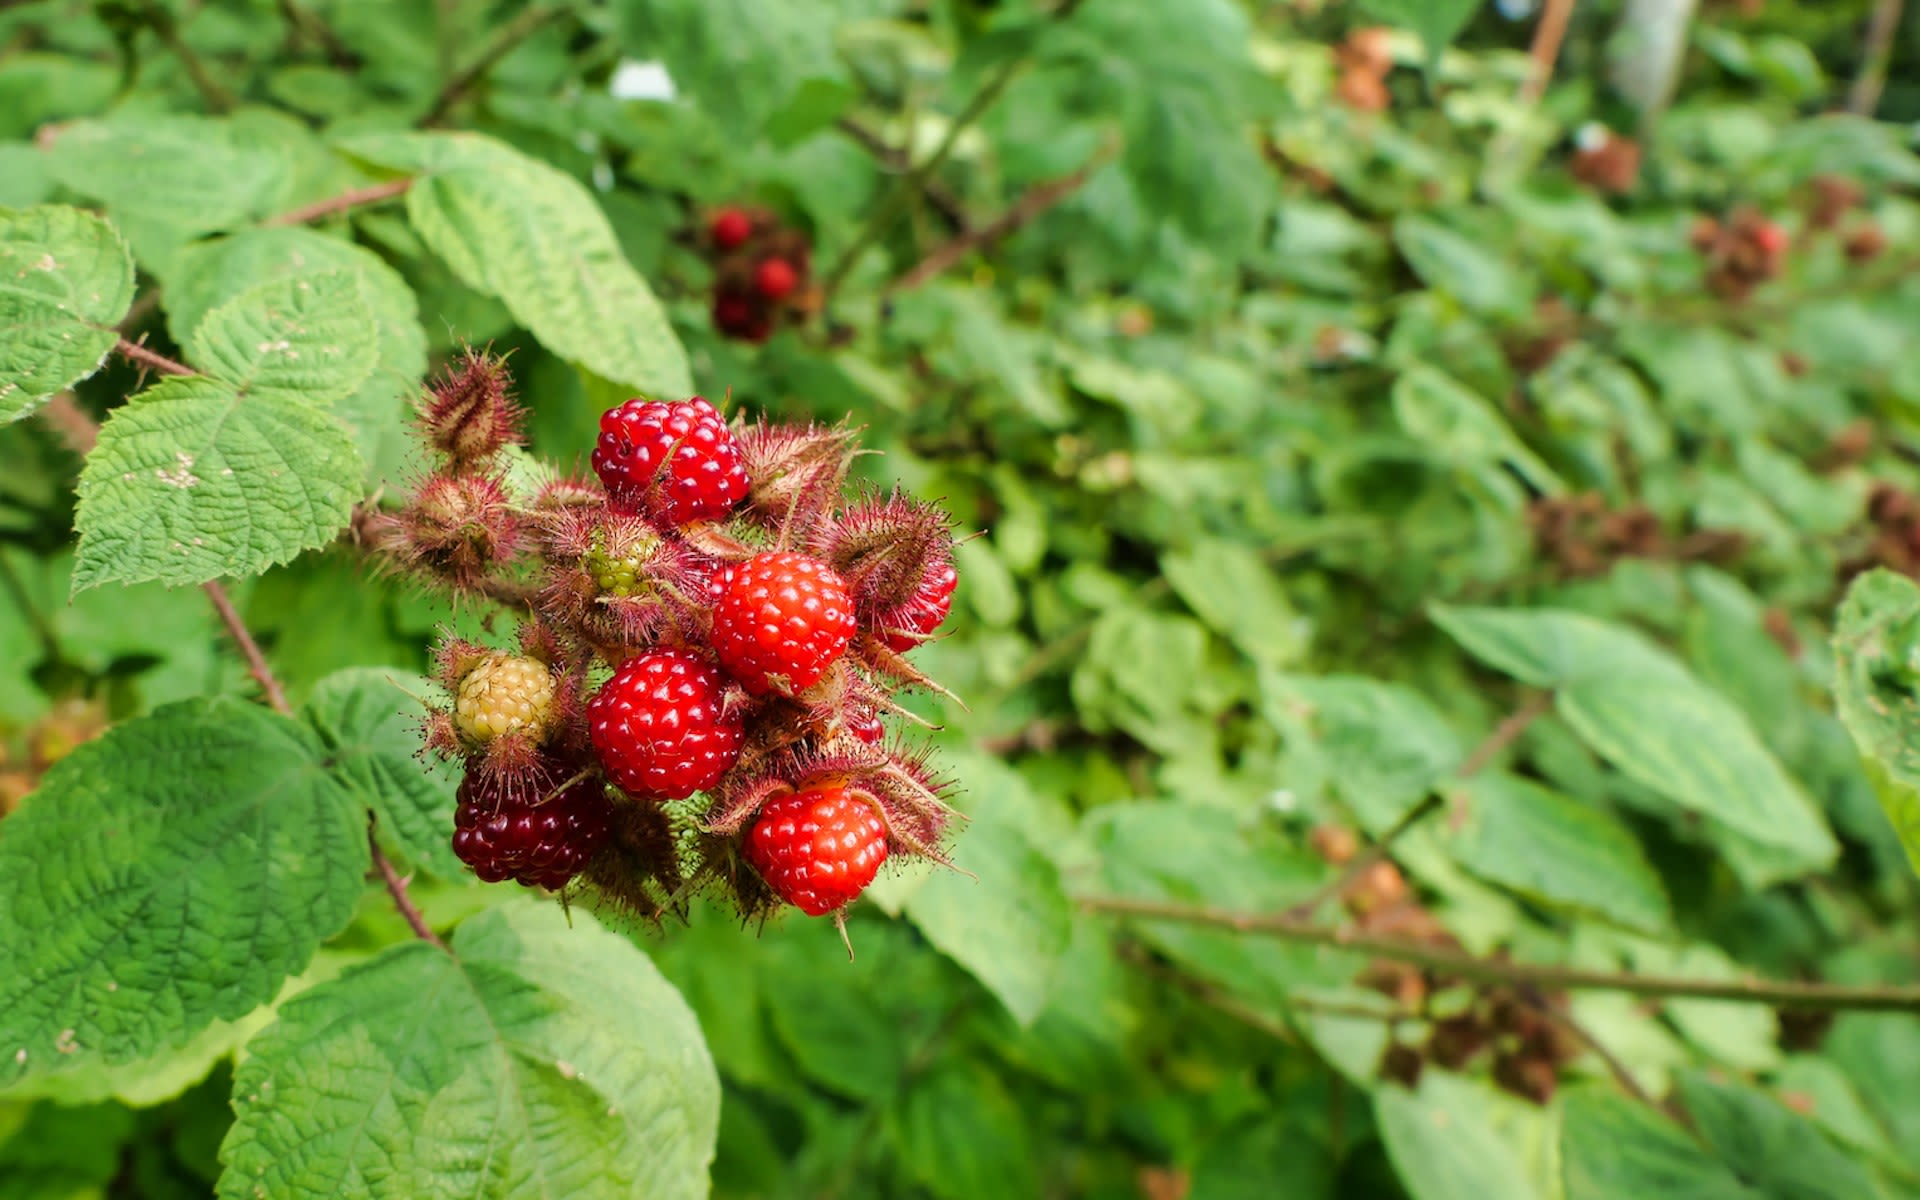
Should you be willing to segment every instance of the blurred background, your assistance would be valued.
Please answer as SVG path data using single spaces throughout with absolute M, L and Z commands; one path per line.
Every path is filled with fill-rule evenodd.
M 1335 948 L 1358 934 L 1464 955 L 1663 976 L 1892 984 L 1919 979 L 1914 870 L 1835 709 L 1834 613 L 1849 582 L 1873 567 L 1920 574 L 1919 6 L 1892 0 L 563 0 L 44 0 L 0 5 L 0 205 L 72 202 L 103 210 L 129 238 L 141 276 L 128 336 L 165 350 L 215 301 L 210 263 L 235 230 L 299 226 L 377 259 L 384 366 L 352 412 L 372 493 L 406 488 L 405 422 L 420 379 L 470 342 L 510 352 L 538 455 L 583 470 L 599 413 L 633 393 L 595 354 L 600 329 L 550 330 L 421 231 L 371 144 L 396 129 L 473 130 L 582 183 L 667 317 L 700 392 L 731 407 L 866 426 L 870 476 L 948 503 L 966 533 L 951 632 L 918 654 L 967 704 L 920 698 L 972 821 L 953 873 L 890 875 L 851 918 L 852 964 L 829 923 L 791 918 L 758 933 L 703 907 L 682 928 L 629 930 L 694 1006 L 726 1087 L 713 1192 L 724 1197 L 1557 1198 L 1920 1196 L 1920 1018 L 1583 989 Z M 68 599 L 76 459 L 52 419 L 0 426 L 0 815 L 72 747 L 126 716 L 247 681 L 196 590 L 96 588 Z M 0 1093 L 0 1197 L 210 1196 L 235 1056 L 267 1011 L 171 1056 Z M 370 572 L 347 544 L 308 554 L 234 591 L 294 699 L 346 664 L 420 671 L 444 603 Z M 502 181 L 499 211 L 472 215 L 480 257 L 571 245 L 577 231 Z M 1126 902 L 1245 914 L 1297 911 L 1317 933 L 1290 941 L 1128 912 Z M 322 972 L 408 936 L 377 890 Z M 414 892 L 438 922 L 493 902 L 495 890 L 423 874 Z M 116 360 L 69 400 L 98 417 L 137 387 L 138 367 Z

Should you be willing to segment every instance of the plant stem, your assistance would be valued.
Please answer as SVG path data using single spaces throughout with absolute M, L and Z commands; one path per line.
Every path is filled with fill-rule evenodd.
M 115 346 L 115 352 L 132 361 L 162 374 L 174 376 L 192 376 L 197 372 L 140 344 L 121 338 Z
M 565 3 L 523 9 L 513 21 L 500 29 L 490 43 L 470 65 L 453 75 L 440 90 L 428 111 L 417 123 L 425 128 L 435 125 L 502 59 L 547 24 L 566 14 L 570 9 Z
M 1872 116 L 1878 107 L 1892 57 L 1894 41 L 1900 25 L 1904 5 L 1903 0 L 1878 0 L 1872 13 L 1864 41 L 1861 68 L 1849 92 L 1847 112 L 1862 116 Z
M 373 862 L 396 908 L 416 937 L 443 950 L 446 946 L 433 931 L 421 911 L 411 900 L 406 879 L 401 876 L 379 846 L 375 832 L 375 823 L 370 813 L 368 827 L 368 847 Z
M 147 22 L 162 42 L 180 61 L 194 86 L 210 109 L 217 114 L 224 114 L 232 110 L 235 104 L 234 96 L 216 81 L 196 53 L 181 36 L 172 14 L 162 6 L 150 1 L 146 7 Z
M 884 235 L 915 193 L 924 190 L 929 179 L 950 156 L 964 132 L 992 106 L 1026 64 L 1022 58 L 1008 58 L 987 80 L 950 124 L 940 143 L 926 159 L 910 168 L 835 261 L 822 284 L 823 295 L 830 300 L 852 270 L 860 255 Z M 1065 21 L 1080 5 L 1083 0 L 1064 0 L 1050 16 L 1053 21 Z
M 282 686 L 272 671 L 256 640 L 252 636 L 223 586 L 218 581 L 209 581 L 202 586 L 218 615 L 246 661 L 249 675 L 260 685 L 270 708 L 284 715 L 290 715 L 292 711 Z
M 1622 1060 L 1582 1024 L 1567 1013 L 1557 1009 L 1534 989 L 1521 989 L 1522 999 L 1546 1019 L 1558 1025 L 1601 1060 L 1620 1087 L 1635 1099 L 1657 1109 L 1659 1105 L 1652 1095 L 1641 1085 Z
M 1442 795 L 1432 790 L 1402 815 L 1391 828 L 1364 851 L 1354 857 L 1341 874 L 1286 910 L 1287 918 L 1302 920 L 1309 918 L 1323 903 L 1344 893 L 1367 872 L 1386 858 L 1396 840 L 1444 806 Z M 1454 782 L 1469 779 L 1488 765 L 1552 706 L 1553 698 L 1551 692 L 1533 692 L 1463 759 L 1452 776 Z
M 1112 159 L 1118 148 L 1110 144 L 1084 166 L 1065 177 L 1035 186 L 1013 203 L 1004 214 L 984 226 L 964 230 L 951 240 L 934 249 L 920 262 L 885 288 L 886 295 L 911 290 L 949 269 L 971 253 L 988 248 L 1015 232 L 1079 190 L 1095 172 Z
M 1920 986 L 1900 985 L 1854 987 L 1816 983 L 1661 977 L 1478 957 L 1460 951 L 1338 927 L 1311 924 L 1280 914 L 1247 913 L 1196 905 L 1096 895 L 1075 898 L 1086 911 L 1209 926 L 1305 944 L 1323 945 L 1409 964 L 1472 981 L 1529 985 L 1552 990 L 1614 991 L 1655 998 L 1718 1000 L 1822 1011 L 1920 1012 Z
M 1531 71 L 1518 92 L 1518 101 L 1525 106 L 1535 104 L 1544 93 L 1551 79 L 1570 21 L 1575 0 L 1547 0 L 1530 47 Z
M 905 171 L 910 165 L 908 157 L 904 152 L 892 146 L 877 133 L 851 116 L 841 116 L 835 125 L 891 171 Z M 923 191 L 928 200 L 952 226 L 964 233 L 971 226 L 964 206 L 951 190 L 937 180 L 923 180 Z
M 356 207 L 371 205 L 401 196 L 412 186 L 412 178 L 399 178 L 380 183 L 348 190 L 332 197 L 293 209 L 268 218 L 261 222 L 263 226 L 282 226 L 302 224 L 340 213 Z

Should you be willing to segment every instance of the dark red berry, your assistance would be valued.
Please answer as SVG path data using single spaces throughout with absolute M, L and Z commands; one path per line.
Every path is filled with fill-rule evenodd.
M 735 250 L 748 240 L 752 232 L 752 222 L 747 213 L 736 207 L 727 207 L 721 209 L 713 215 L 709 224 L 709 233 L 715 245 L 722 250 Z
M 723 704 L 724 680 L 719 670 L 699 657 L 682 650 L 655 650 L 627 660 L 587 704 L 591 743 L 603 768 L 619 787 L 634 797 L 663 800 L 681 799 L 713 786 L 737 762 L 745 735 L 739 715 L 726 713 Z
M 826 564 L 805 555 L 789 552 L 763 553 L 726 572 L 713 613 L 711 643 L 722 665 L 754 696 L 773 692 L 796 693 L 815 684 L 842 654 L 856 630 L 856 620 L 844 580 Z
M 458 788 L 452 847 L 459 858 L 487 883 L 513 879 L 528 887 L 562 888 L 584 868 L 611 829 L 612 810 L 600 779 L 583 778 L 549 795 L 567 779 L 558 767 L 536 771 L 536 780 L 510 780 L 504 776 L 470 768 Z
M 760 295 L 770 302 L 778 302 L 790 295 L 798 284 L 798 276 L 794 267 L 784 259 L 771 258 L 759 263 L 755 273 L 755 286 Z
M 885 826 L 873 805 L 837 784 L 786 794 L 767 801 L 747 835 L 744 854 L 778 898 L 816 917 L 826 914 L 856 899 L 872 882 L 888 854 Z
M 675 525 L 724 516 L 748 494 L 749 481 L 737 443 L 719 413 L 700 396 L 676 403 L 632 399 L 602 415 L 598 442 L 592 454 L 592 465 L 616 505 L 629 509 L 644 507 Z
M 904 653 L 928 638 L 944 621 L 949 614 L 957 584 L 957 570 L 950 561 L 942 561 L 929 569 L 907 603 L 882 617 L 881 639 L 892 651 Z

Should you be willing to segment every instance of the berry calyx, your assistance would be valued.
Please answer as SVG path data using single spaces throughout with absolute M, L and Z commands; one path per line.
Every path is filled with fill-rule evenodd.
M 793 266 L 782 258 L 771 258 L 759 263 L 754 276 L 755 286 L 760 295 L 771 302 L 779 302 L 791 294 L 798 284 L 798 276 Z
M 454 715 L 460 732 L 481 746 L 505 734 L 526 731 L 536 742 L 545 731 L 555 698 L 555 682 L 547 665 L 535 659 L 497 653 L 481 661 L 459 682 Z
M 612 810 L 598 778 L 579 779 L 549 796 L 535 786 L 479 769 L 469 769 L 458 788 L 452 849 L 486 883 L 513 879 L 528 887 L 562 888 L 585 867 L 612 827 Z M 560 776 L 558 767 L 539 770 L 541 778 Z
M 739 208 L 730 206 L 718 210 L 709 221 L 709 233 L 713 242 L 719 249 L 730 251 L 742 245 L 750 238 L 752 231 L 752 220 L 746 212 Z
M 674 403 L 633 399 L 605 413 L 600 420 L 600 434 L 591 463 L 616 506 L 630 510 L 643 506 L 675 526 L 723 516 L 748 495 L 749 481 L 736 440 L 718 412 L 702 397 Z
M 949 615 L 958 580 L 956 567 L 949 561 L 943 561 L 931 566 L 906 604 L 885 615 L 881 636 L 883 643 L 897 653 L 904 653 L 929 638 Z
M 629 658 L 587 703 L 590 740 L 601 766 L 621 789 L 640 799 L 680 800 L 715 784 L 737 762 L 745 736 L 740 715 L 727 713 L 723 700 L 724 678 L 714 666 L 683 650 L 655 650 Z
M 853 901 L 871 884 L 888 853 L 885 825 L 872 804 L 836 784 L 778 796 L 766 802 L 745 840 L 745 856 L 779 899 L 813 916 L 825 915 Z
M 844 579 L 818 559 L 792 552 L 762 553 L 724 573 L 712 616 L 711 643 L 722 666 L 751 694 L 797 693 L 819 681 L 844 651 L 858 627 Z

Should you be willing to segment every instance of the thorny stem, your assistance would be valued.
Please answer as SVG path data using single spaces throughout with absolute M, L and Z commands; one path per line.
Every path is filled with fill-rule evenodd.
M 456 73 L 441 89 L 429 110 L 417 123 L 425 128 L 435 125 L 502 59 L 547 24 L 570 12 L 567 4 L 553 4 L 525 9 L 510 23 L 500 29 L 492 41 L 470 65 Z
M 270 708 L 289 717 L 292 711 L 284 690 L 224 587 L 217 581 L 209 581 L 202 586 L 216 612 L 247 663 L 249 675 L 260 685 Z M 378 845 L 370 812 L 368 842 L 371 859 L 395 905 L 416 936 L 440 948 L 445 949 L 407 893 L 407 883 Z M 48 417 L 80 454 L 88 453 L 97 440 L 99 425 L 73 402 L 70 392 L 61 394 L 48 407 L 59 405 L 59 412 Z M 195 372 L 177 362 L 123 339 L 115 348 L 120 354 L 170 375 L 190 375 Z
M 332 197 L 287 211 L 268 218 L 261 223 L 265 226 L 281 226 L 303 224 L 358 207 L 379 203 L 402 195 L 411 187 L 413 180 L 409 178 L 400 178 L 345 191 Z
M 949 125 L 940 143 L 926 159 L 910 168 L 835 261 L 822 286 L 823 294 L 830 300 L 853 268 L 860 256 L 882 236 L 906 207 L 915 193 L 923 191 L 928 180 L 950 156 L 964 132 L 994 104 L 1026 64 L 1022 58 L 1007 59 L 976 93 Z M 1053 12 L 1051 20 L 1063 21 L 1071 16 L 1084 0 L 1064 0 Z
M 1281 914 L 1248 913 L 1205 906 L 1085 894 L 1075 900 L 1086 911 L 1207 926 L 1367 954 L 1379 959 L 1402 962 L 1470 981 L 1529 985 L 1552 990 L 1613 991 L 1654 998 L 1717 1000 L 1819 1011 L 1920 1012 L 1920 986 L 1894 985 L 1855 987 L 1819 983 L 1662 977 L 1479 957 L 1457 950 L 1339 927 L 1313 924 Z

